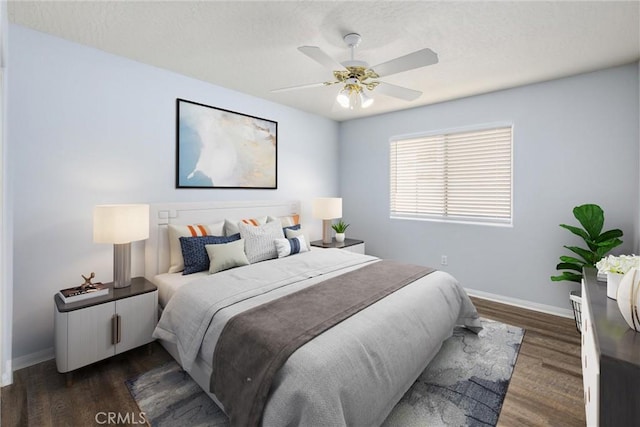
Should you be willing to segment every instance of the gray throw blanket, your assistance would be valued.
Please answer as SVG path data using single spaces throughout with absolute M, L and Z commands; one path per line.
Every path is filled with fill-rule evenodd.
M 233 426 L 255 426 L 259 425 L 273 379 L 277 372 L 295 350 L 316 336 L 384 297 L 435 270 L 421 266 L 402 264 L 391 261 L 381 261 L 334 278 L 246 311 L 234 317 L 227 322 L 217 343 L 213 358 L 210 388 L 224 406 Z

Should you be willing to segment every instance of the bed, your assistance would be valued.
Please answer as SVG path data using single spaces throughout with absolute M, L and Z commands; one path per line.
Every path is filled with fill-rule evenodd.
M 262 426 L 305 425 L 380 425 L 451 334 L 455 325 L 463 325 L 476 332 L 482 328 L 475 308 L 464 291 L 454 278 L 445 272 L 435 271 L 412 282 L 347 318 L 309 341 L 293 352 L 274 377 L 261 417 Z M 378 258 L 337 249 L 316 249 L 290 256 L 258 262 L 212 274 L 205 271 L 187 275 L 178 272 L 168 273 L 172 265 L 168 227 L 177 224 L 217 224 L 226 219 L 303 217 L 299 201 L 268 201 L 264 202 L 229 202 L 151 205 L 150 237 L 145 246 L 145 276 L 159 287 L 160 319 L 154 335 L 167 350 L 211 398 L 225 411 L 225 406 L 209 388 L 217 342 L 230 319 L 282 297 L 366 268 L 381 262 Z

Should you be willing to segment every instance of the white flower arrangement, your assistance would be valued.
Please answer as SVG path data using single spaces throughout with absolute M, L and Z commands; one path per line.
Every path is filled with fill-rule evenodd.
M 633 267 L 640 268 L 640 257 L 635 255 L 624 255 L 616 256 L 610 255 L 603 258 L 595 264 L 599 272 L 625 274 Z

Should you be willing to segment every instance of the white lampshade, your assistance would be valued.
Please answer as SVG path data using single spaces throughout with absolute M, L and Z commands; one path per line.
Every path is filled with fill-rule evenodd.
M 313 202 L 313 207 L 312 211 L 315 218 L 324 219 L 331 219 L 338 218 L 342 217 L 342 198 L 316 198 Z
M 94 227 L 93 234 L 95 243 L 105 243 L 120 244 L 147 239 L 149 236 L 149 206 L 144 204 L 134 204 L 130 205 L 99 205 L 94 207 Z
M 350 92 L 349 90 L 345 88 L 340 91 L 336 99 L 340 106 L 344 108 L 349 108 L 350 104 L 350 99 L 349 94 L 350 96 Z
M 359 92 L 360 102 L 360 104 L 362 108 L 367 108 L 373 104 L 374 100 L 373 98 L 372 98 L 368 95 L 363 90 Z

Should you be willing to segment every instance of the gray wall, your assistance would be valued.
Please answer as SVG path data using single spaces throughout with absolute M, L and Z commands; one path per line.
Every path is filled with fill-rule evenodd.
M 53 337 L 53 295 L 60 289 L 81 283 L 80 275 L 95 271 L 98 280 L 112 280 L 112 246 L 92 243 L 92 212 L 94 205 L 109 203 L 139 203 L 228 200 L 302 199 L 303 217 L 316 226 L 315 237 L 320 237 L 320 223 L 311 218 L 311 198 L 319 196 L 335 196 L 338 191 L 338 126 L 336 122 L 59 39 L 15 25 L 10 25 L 8 116 L 8 171 L 13 198 L 10 202 L 14 216 L 13 357 L 46 358 L 52 355 Z M 175 101 L 177 97 L 273 120 L 279 122 L 278 145 L 278 190 L 175 190 Z M 142 241 L 133 244 L 132 275 L 143 275 L 144 265 Z
M 351 224 L 348 235 L 366 240 L 367 252 L 378 256 L 438 267 L 452 273 L 467 288 L 563 309 L 569 308 L 568 292 L 579 287 L 567 282 L 553 283 L 549 280 L 565 244 L 577 244 L 581 242 L 557 224 L 576 222 L 571 213 L 572 207 L 585 203 L 598 203 L 605 211 L 605 227 L 623 229 L 625 243 L 617 252 L 630 253 L 637 247 L 638 225 L 639 112 L 638 101 L 638 63 L 596 72 L 384 115 L 344 122 L 340 125 L 340 181 L 344 219 Z M 513 228 L 389 219 L 389 138 L 395 135 L 433 131 L 495 122 L 510 122 L 514 125 Z M 440 266 L 441 255 L 448 255 L 448 266 Z

